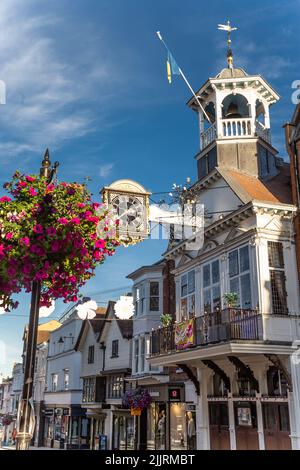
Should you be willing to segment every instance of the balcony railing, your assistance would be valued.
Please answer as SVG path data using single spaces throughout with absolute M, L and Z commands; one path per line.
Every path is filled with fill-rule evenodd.
M 254 123 L 252 118 L 241 118 L 227 119 L 228 118 L 220 120 L 220 125 L 218 125 L 218 133 L 217 131 L 216 124 L 211 125 L 210 127 L 201 133 L 201 148 L 202 150 L 206 147 L 218 137 L 226 139 L 233 138 L 244 138 L 258 136 L 267 142 L 271 144 L 271 138 L 270 129 L 266 128 L 262 123 L 257 120 L 256 119 Z
M 173 324 L 168 327 L 158 329 L 153 331 L 151 335 L 151 355 L 161 355 L 192 348 L 216 343 L 233 341 L 237 340 L 241 341 L 262 340 L 262 318 L 259 312 L 256 310 L 234 309 L 230 308 L 201 316 L 179 323 Z

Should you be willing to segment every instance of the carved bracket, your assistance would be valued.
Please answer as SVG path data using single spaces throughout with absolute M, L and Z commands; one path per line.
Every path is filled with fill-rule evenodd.
M 235 366 L 238 371 L 239 372 L 249 379 L 251 385 L 253 389 L 259 392 L 259 384 L 253 373 L 253 372 L 250 367 L 243 363 L 240 359 L 235 356 L 228 356 L 229 361 Z
M 197 395 L 200 395 L 200 384 L 197 378 L 191 369 L 191 368 L 184 364 L 177 364 L 178 367 L 183 370 L 194 385 L 195 389 Z
M 227 389 L 230 393 L 231 389 L 230 379 L 227 375 L 214 361 L 210 360 L 202 360 L 202 363 L 208 367 L 221 377 Z
M 280 370 L 286 381 L 288 385 L 289 390 L 292 391 L 292 379 L 290 374 L 287 369 L 282 362 L 279 357 L 275 354 L 265 354 L 265 356 L 276 368 Z

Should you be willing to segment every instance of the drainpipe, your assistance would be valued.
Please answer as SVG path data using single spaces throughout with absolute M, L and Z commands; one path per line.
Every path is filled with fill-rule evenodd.
M 100 344 L 100 348 L 103 352 L 103 356 L 102 371 L 106 370 L 105 369 L 105 357 L 106 347 L 104 342 L 101 342 Z

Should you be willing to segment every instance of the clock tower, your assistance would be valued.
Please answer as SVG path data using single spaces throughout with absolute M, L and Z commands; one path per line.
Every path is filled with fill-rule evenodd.
M 273 88 L 259 75 L 249 75 L 241 68 L 235 68 L 233 64 L 233 55 L 230 47 L 227 56 L 227 67 L 222 70 L 214 77 L 208 79 L 188 102 L 188 106 L 198 114 L 199 120 L 200 150 L 196 156 L 198 168 L 198 179 L 200 180 L 208 175 L 215 167 L 242 172 L 251 176 L 263 179 L 277 175 L 277 162 L 276 158 L 277 150 L 272 146 L 270 124 L 270 107 L 279 100 L 279 96 Z

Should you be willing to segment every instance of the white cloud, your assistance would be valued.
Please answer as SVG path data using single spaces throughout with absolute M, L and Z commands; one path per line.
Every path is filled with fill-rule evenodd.
M 101 65 L 96 65 L 102 52 L 90 49 L 88 54 L 84 54 L 84 45 L 79 44 L 78 55 L 71 57 L 63 51 L 63 46 L 71 40 L 61 27 L 59 16 L 34 14 L 40 8 L 40 4 L 34 0 L 2 0 L 0 7 L 0 50 L 1 62 L 0 79 L 5 82 L 7 90 L 6 105 L 0 107 L 0 123 L 2 134 L 7 135 L 7 141 L 2 141 L 0 148 L 0 161 L 12 156 L 41 150 L 48 146 L 58 148 L 65 139 L 81 137 L 95 130 L 95 116 L 100 119 L 105 118 L 108 108 L 105 104 L 111 94 L 114 75 L 109 63 L 101 57 Z M 103 87 L 102 94 L 97 91 Z
M 103 178 L 107 178 L 111 173 L 113 169 L 114 165 L 114 163 L 109 163 L 101 166 L 99 170 L 99 176 Z

